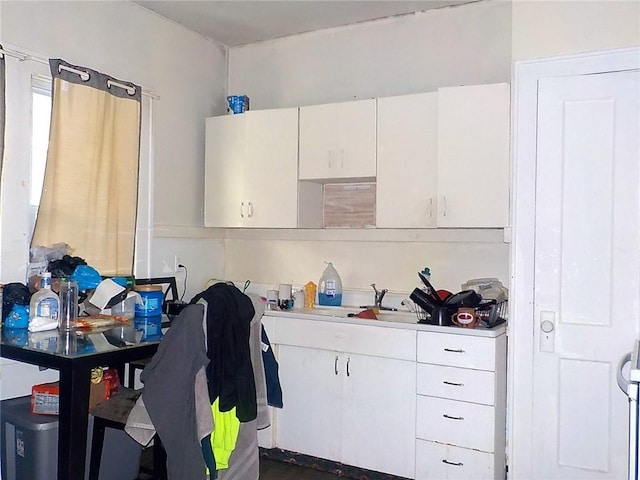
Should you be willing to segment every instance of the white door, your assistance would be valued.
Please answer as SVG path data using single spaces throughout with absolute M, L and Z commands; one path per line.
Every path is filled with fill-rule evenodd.
M 348 353 L 344 353 L 342 373 L 344 382 L 343 397 L 342 436 L 341 434 L 342 450 L 341 462 L 348 464 L 409 478 L 413 477 L 415 464 L 416 372 L 416 362 Z
M 533 417 L 532 479 L 622 479 L 626 478 L 627 446 L 627 401 L 616 386 L 615 369 L 619 358 L 631 348 L 639 333 L 640 303 L 640 204 L 639 200 L 640 122 L 640 74 L 636 71 L 541 79 L 538 86 L 537 162 L 536 181 L 534 313 Z
M 509 204 L 509 177 L 510 84 L 494 84 L 438 88 L 437 141 L 438 163 L 437 174 L 438 196 L 437 208 L 438 212 L 437 221 L 438 227 L 503 227 L 508 224 Z
M 436 227 L 437 166 L 437 119 L 438 97 L 437 91 L 428 93 L 379 98 L 377 104 L 377 182 L 376 227 L 381 228 L 423 228 Z
M 284 408 L 277 411 L 276 430 L 276 447 L 336 461 L 340 461 L 343 367 L 341 356 L 338 352 L 284 345 L 278 345 L 279 378 L 282 386 Z
M 242 173 L 244 177 L 243 196 L 245 211 L 244 226 L 263 228 L 297 228 L 298 142 L 298 108 L 271 110 L 259 110 L 246 112 L 246 155 Z
M 241 206 L 243 190 L 243 167 L 245 155 L 245 115 L 229 115 L 207 118 L 206 123 L 205 166 L 205 189 L 204 222 L 206 227 L 238 227 L 243 225 L 243 220 Z

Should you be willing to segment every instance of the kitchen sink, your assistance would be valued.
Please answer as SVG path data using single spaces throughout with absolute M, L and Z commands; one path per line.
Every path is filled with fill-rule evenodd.
M 347 318 L 350 316 L 354 316 L 365 309 L 358 307 L 341 306 L 337 307 L 327 306 L 317 306 L 310 310 L 304 310 L 304 313 L 315 315 L 320 315 L 341 318 Z M 408 323 L 417 323 L 417 319 L 414 313 L 406 311 L 399 311 L 381 310 L 376 315 L 378 321 Z
M 357 307 L 337 306 L 316 306 L 310 310 L 303 310 L 304 313 L 315 315 L 322 315 L 341 318 L 349 317 L 349 313 L 355 314 L 363 310 Z

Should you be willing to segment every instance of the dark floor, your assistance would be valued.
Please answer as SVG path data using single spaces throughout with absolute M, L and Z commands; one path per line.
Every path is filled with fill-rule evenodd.
M 282 461 L 264 458 L 260 458 L 260 480 L 335 480 L 339 479 L 344 480 L 344 477 L 321 471 L 315 469 L 287 463 Z M 146 480 L 151 478 L 148 468 L 152 465 L 152 449 L 144 449 L 141 464 L 141 471 L 138 480 Z
M 317 470 L 296 465 L 289 464 L 281 461 L 260 458 L 260 480 L 332 480 L 344 478 L 333 474 Z

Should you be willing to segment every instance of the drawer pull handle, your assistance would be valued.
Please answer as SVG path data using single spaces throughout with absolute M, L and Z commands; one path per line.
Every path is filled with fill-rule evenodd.
M 465 353 L 465 350 L 461 349 L 454 349 L 444 348 L 445 353 L 446 352 L 457 353 Z
M 452 462 L 445 459 L 443 459 L 442 462 L 443 463 L 454 466 L 462 466 L 465 465 L 461 462 Z
M 444 384 L 452 386 L 461 387 L 465 385 L 462 383 L 458 383 L 446 381 L 443 381 Z
M 350 364 L 350 358 L 347 358 L 346 369 L 346 374 L 348 378 L 350 375 L 350 368 L 349 370 Z
M 338 356 L 335 357 L 334 367 L 334 371 L 335 375 L 338 375 Z
M 443 417 L 448 419 L 457 420 L 464 420 L 464 417 L 451 416 L 446 414 L 443 414 Z

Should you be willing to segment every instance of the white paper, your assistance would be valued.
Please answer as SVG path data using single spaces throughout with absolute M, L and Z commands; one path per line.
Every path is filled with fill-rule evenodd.
M 125 290 L 125 287 L 122 286 L 110 279 L 105 279 L 98 285 L 89 301 L 92 304 L 101 310 L 105 308 L 109 301 L 116 295 Z
M 35 317 L 29 322 L 28 329 L 31 332 L 37 332 L 51 330 L 56 329 L 58 326 L 57 320 L 52 320 L 48 318 L 44 317 Z

